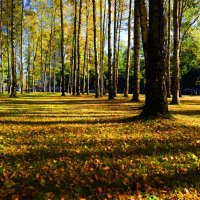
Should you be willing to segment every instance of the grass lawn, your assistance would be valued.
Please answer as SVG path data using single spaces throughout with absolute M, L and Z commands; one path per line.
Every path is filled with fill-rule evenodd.
M 169 108 L 173 116 L 171 119 L 161 119 L 146 121 L 137 120 L 133 117 L 141 112 L 140 108 L 143 104 L 143 100 L 139 103 L 132 103 L 129 98 L 118 97 L 112 101 L 107 101 L 107 96 L 96 100 L 93 95 L 77 97 L 70 96 L 62 97 L 58 94 L 35 94 L 20 95 L 16 98 L 10 98 L 5 95 L 0 95 L 0 199 L 26 200 L 31 199 L 39 200 L 46 199 L 72 200 L 97 199 L 123 199 L 127 200 L 146 199 L 150 200 L 165 199 L 200 199 L 200 96 L 184 96 L 181 100 L 181 104 L 177 106 L 170 105 Z

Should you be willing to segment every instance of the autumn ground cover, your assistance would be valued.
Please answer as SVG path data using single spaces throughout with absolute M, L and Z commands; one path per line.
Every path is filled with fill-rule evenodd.
M 129 98 L 118 97 L 112 101 L 107 101 L 107 97 L 95 99 L 93 95 L 77 97 L 70 96 L 62 97 L 58 94 L 26 94 L 13 99 L 3 94 L 0 98 L 0 199 L 33 199 L 37 200 L 44 199 L 115 199 L 146 199 L 150 200 L 163 199 L 200 199 L 200 97 L 194 96 L 184 96 L 181 100 L 181 105 L 169 107 L 173 117 L 169 119 L 159 119 L 146 121 L 135 118 L 140 113 L 143 102 L 137 103 L 130 102 Z

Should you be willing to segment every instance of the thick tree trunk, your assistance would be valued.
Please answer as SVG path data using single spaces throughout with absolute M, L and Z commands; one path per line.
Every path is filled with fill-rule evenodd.
M 134 75 L 133 90 L 133 94 L 132 101 L 137 102 L 139 101 L 140 87 L 140 59 L 139 55 L 140 47 L 140 17 L 138 1 L 136 0 L 135 0 L 134 17 Z
M 174 61 L 173 76 L 173 84 L 172 95 L 172 99 L 171 104 L 178 104 L 179 102 L 179 71 L 180 59 L 179 55 L 180 47 L 180 35 L 179 37 L 180 29 L 179 19 L 180 5 L 180 0 L 176 0 L 178 1 L 174 1 L 173 15 L 173 19 L 174 35 L 174 58 L 173 63 Z
M 93 26 L 94 42 L 94 46 L 95 62 L 95 77 L 96 75 L 95 84 L 95 98 L 99 98 L 100 96 L 100 87 L 98 86 L 100 86 L 99 82 L 100 84 L 99 73 L 98 57 L 97 46 L 97 40 L 96 25 L 96 4 L 95 0 L 92 0 L 93 4 Z
M 65 70 L 64 55 L 64 33 L 63 18 L 63 0 L 60 0 L 60 10 L 61 26 L 61 59 L 62 67 L 61 72 L 62 76 L 61 74 L 62 78 L 61 86 L 62 90 L 61 88 L 61 94 L 62 92 L 61 96 L 65 96 Z
M 10 96 L 12 97 L 16 97 L 17 95 L 16 91 L 17 83 L 16 74 L 16 70 L 15 53 L 15 40 L 14 35 L 15 35 L 14 18 L 15 8 L 15 4 L 14 0 L 11 0 L 11 61 L 12 77 L 12 83 L 11 92 Z
M 113 83 L 112 66 L 112 55 L 111 40 L 111 15 L 112 11 L 111 6 L 111 0 L 108 0 L 108 67 L 109 81 L 108 85 L 109 95 L 108 99 L 110 100 L 114 99 Z
M 80 38 L 81 28 L 81 24 L 82 8 L 82 0 L 80 0 L 79 5 L 79 17 L 78 28 L 78 32 L 77 41 L 78 39 L 77 44 L 77 54 L 78 64 L 77 79 L 77 95 L 80 95 L 80 86 L 81 88 L 80 83 L 80 66 L 81 62 L 80 51 Z
M 148 45 L 147 59 L 146 74 L 146 96 L 144 109 L 140 116 L 145 117 L 153 117 L 167 114 L 168 110 L 167 97 L 165 72 L 166 68 L 166 15 L 165 11 L 166 7 L 166 0 L 149 0 L 149 22 Z
M 129 3 L 129 9 L 128 24 L 128 40 L 127 53 L 127 57 L 126 72 L 125 86 L 124 93 L 124 97 L 128 97 L 129 91 L 129 77 L 130 61 L 130 57 L 131 41 L 131 20 L 132 16 L 131 18 L 132 14 L 131 15 L 132 11 L 132 0 L 130 0 Z

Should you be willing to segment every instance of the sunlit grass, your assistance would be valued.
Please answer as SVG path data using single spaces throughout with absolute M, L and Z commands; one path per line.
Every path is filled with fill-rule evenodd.
M 119 95 L 114 101 L 107 101 L 107 97 L 95 100 L 94 95 L 77 97 L 71 96 L 62 97 L 58 94 L 25 94 L 16 98 L 9 98 L 5 95 L 0 96 L 0 199 L 10 199 L 14 198 L 25 199 L 120 199 L 198 199 L 200 194 L 200 163 L 199 159 L 200 153 L 200 97 L 184 96 L 178 106 L 168 106 L 174 117 L 170 119 L 160 119 L 147 121 L 137 120 L 133 117 L 140 113 L 144 100 L 142 95 L 142 102 L 136 103 L 130 102 L 130 98 L 124 98 Z

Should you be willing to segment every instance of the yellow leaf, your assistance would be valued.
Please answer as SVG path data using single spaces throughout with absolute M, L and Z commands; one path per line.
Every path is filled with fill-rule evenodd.
M 12 196 L 12 200 L 19 200 L 19 195 L 17 194 L 13 195 Z
M 101 193 L 103 192 L 101 191 L 103 191 L 101 187 L 98 187 L 98 192 Z
M 109 193 L 107 193 L 107 197 L 110 199 L 112 199 L 112 195 Z
M 110 169 L 108 166 L 106 166 L 102 168 L 105 172 L 106 171 Z

